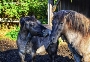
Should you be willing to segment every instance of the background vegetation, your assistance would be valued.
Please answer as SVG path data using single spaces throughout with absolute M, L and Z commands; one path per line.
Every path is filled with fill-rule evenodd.
M 3 18 L 8 18 L 12 21 L 17 19 L 18 20 L 21 18 L 19 17 L 30 15 L 35 15 L 37 19 L 39 19 L 42 23 L 46 24 L 44 23 L 47 23 L 47 17 L 46 12 L 47 14 L 47 1 L 49 0 L 0 0 L 0 14 L 1 16 L 0 17 Z
M 35 15 L 37 19 L 41 21 L 41 23 L 46 24 L 47 22 L 47 18 L 48 20 L 47 15 L 47 6 L 48 8 L 47 4 L 48 0 L 0 0 L 0 18 L 4 20 L 0 20 L 2 21 L 6 21 L 4 22 L 9 21 L 19 21 L 20 18 L 24 16 L 27 16 L 30 15 L 28 16 Z M 11 26 L 9 29 L 9 30 L 4 27 L 7 27 L 11 25 L 6 26 L 8 25 L 3 23 L 2 26 L 0 23 L 0 29 L 2 29 L 1 32 L 4 31 L 1 35 L 0 33 L 1 38 L 3 34 L 3 37 L 7 37 L 11 39 L 12 40 L 16 40 L 17 39 L 17 35 L 20 28 L 18 27 L 20 26 Z M 5 35 L 4 33 L 5 31 Z

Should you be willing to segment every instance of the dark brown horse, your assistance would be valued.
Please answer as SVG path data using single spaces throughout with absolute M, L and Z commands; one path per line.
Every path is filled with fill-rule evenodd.
M 35 51 L 36 53 L 37 47 L 38 49 L 40 45 L 40 41 L 38 40 L 38 36 L 41 36 L 39 37 L 43 36 L 47 36 L 48 35 L 47 32 L 48 34 L 47 30 L 48 31 L 52 32 L 50 30 L 46 28 L 42 25 L 41 25 L 40 21 L 39 21 L 33 16 L 25 16 L 27 17 L 23 17 L 20 19 L 20 23 L 21 27 L 20 25 L 20 30 L 17 37 L 17 46 L 19 50 L 19 54 L 22 62 L 26 62 L 24 61 L 26 52 L 28 55 L 28 53 L 31 54 L 32 57 L 36 56 L 35 55 Z M 35 36 L 36 36 L 36 37 L 35 38 Z
M 86 62 L 90 62 L 90 20 L 86 17 L 84 15 L 72 10 L 62 10 L 54 14 L 53 20 L 52 23 L 53 27 L 52 25 L 52 29 L 50 37 L 50 41 L 54 43 L 56 43 L 58 38 L 63 35 L 66 40 L 67 44 L 68 42 L 68 47 L 69 47 L 74 56 L 75 61 L 77 62 L 81 62 L 83 57 L 83 61 Z

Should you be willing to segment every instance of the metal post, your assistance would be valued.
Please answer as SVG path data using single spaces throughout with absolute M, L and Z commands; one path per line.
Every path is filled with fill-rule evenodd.
M 51 25 L 52 25 L 52 22 L 51 24 L 53 15 L 52 10 L 53 0 L 48 0 L 48 24 Z
M 48 23 L 50 26 L 50 14 L 49 16 L 50 12 L 50 0 L 48 0 Z

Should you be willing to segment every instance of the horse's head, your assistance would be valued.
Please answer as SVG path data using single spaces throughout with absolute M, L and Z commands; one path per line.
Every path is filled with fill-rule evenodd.
M 64 33 L 66 26 L 65 28 L 66 24 L 66 18 L 67 14 L 66 16 L 64 11 L 60 11 L 56 13 L 55 13 L 53 17 L 52 24 L 52 29 L 50 39 L 51 37 L 50 41 L 57 42 L 57 40 L 62 33 Z
M 20 20 L 20 24 L 22 29 L 23 28 L 28 31 L 29 31 L 32 36 L 43 36 L 44 33 L 43 32 L 46 28 L 45 27 L 41 25 L 40 21 L 39 21 L 33 16 L 28 16 L 26 17 L 22 17 Z

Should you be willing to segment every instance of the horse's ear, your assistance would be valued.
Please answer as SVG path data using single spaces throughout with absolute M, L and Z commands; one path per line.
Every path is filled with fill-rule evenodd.
M 20 20 L 20 24 L 22 28 L 23 27 L 25 22 L 25 20 L 23 16 Z
M 67 18 L 68 15 L 65 15 L 64 18 Z
M 38 24 L 42 24 L 41 23 L 38 19 L 37 22 Z
M 33 18 L 35 18 L 35 15 L 32 15 Z

